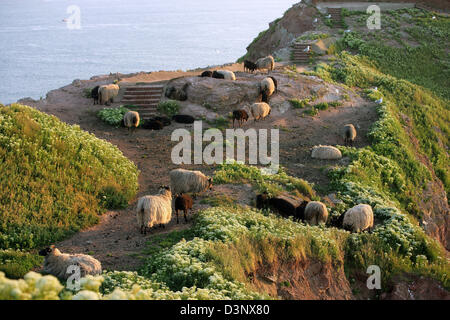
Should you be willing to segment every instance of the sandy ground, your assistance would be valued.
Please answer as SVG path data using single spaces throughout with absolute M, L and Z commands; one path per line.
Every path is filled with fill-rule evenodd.
M 155 193 L 158 186 L 169 183 L 168 172 L 178 166 L 171 163 L 170 158 L 171 149 L 177 142 L 170 142 L 170 135 L 175 128 L 191 128 L 193 125 L 173 124 L 160 131 L 137 130 L 131 134 L 124 128 L 115 128 L 107 125 L 98 120 L 95 113 L 104 106 L 93 105 L 91 99 L 84 98 L 82 94 L 83 89 L 111 81 L 115 75 L 92 78 L 88 81 L 79 81 L 48 93 L 46 99 L 39 101 L 20 101 L 53 115 L 70 124 L 78 124 L 83 129 L 93 133 L 98 137 L 117 145 L 122 152 L 137 165 L 141 173 L 139 179 L 140 188 L 138 196 Z M 328 180 L 323 168 L 341 163 L 337 161 L 313 160 L 309 157 L 311 147 L 318 144 L 343 144 L 340 132 L 345 124 L 350 123 L 359 124 L 358 137 L 355 146 L 359 148 L 368 144 L 365 135 L 376 118 L 374 105 L 360 98 L 356 98 L 340 107 L 322 111 L 314 117 L 300 117 L 297 110 L 291 109 L 283 114 L 272 115 L 265 120 L 255 123 L 250 119 L 243 128 L 272 128 L 276 126 L 280 128 L 280 161 L 290 174 L 327 188 Z M 145 236 L 140 234 L 136 223 L 135 212 L 136 200 L 127 209 L 108 212 L 102 216 L 99 224 L 81 232 L 64 241 L 56 244 L 63 252 L 74 253 L 90 253 L 101 261 L 105 269 L 122 270 L 132 270 L 138 268 L 142 262 L 139 258 L 146 243 L 153 235 L 188 228 L 191 222 L 176 224 L 175 217 L 165 228 L 155 229 Z M 216 186 L 213 191 L 206 192 L 203 197 L 213 194 L 229 195 L 245 205 L 251 205 L 254 194 L 248 185 L 241 186 Z M 122 80 L 131 82 L 168 80 L 172 77 L 199 74 L 201 70 L 194 72 L 167 72 L 141 73 Z M 193 168 L 202 170 L 206 174 L 213 175 L 214 166 L 184 166 L 189 169 Z M 200 204 L 200 196 L 194 203 L 194 212 L 205 206 Z M 237 71 L 242 69 L 242 65 L 231 65 L 226 68 Z

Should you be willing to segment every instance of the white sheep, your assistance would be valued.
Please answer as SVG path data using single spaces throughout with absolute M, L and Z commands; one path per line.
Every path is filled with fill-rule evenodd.
M 273 93 L 275 90 L 275 84 L 272 78 L 268 77 L 262 80 L 260 86 L 261 87 L 261 91 L 265 91 L 268 97 L 270 97 Z
M 268 103 L 263 102 L 259 102 L 261 103 L 255 103 L 250 106 L 250 110 L 255 122 L 260 119 L 264 119 L 263 120 L 271 113 L 271 108 Z
M 66 280 L 75 272 L 68 267 L 75 266 L 80 268 L 80 276 L 83 277 L 87 275 L 97 275 L 102 273 L 101 263 L 96 259 L 88 255 L 80 254 L 64 254 L 58 249 L 53 245 L 40 251 L 38 254 L 45 257 L 44 264 L 42 272 L 46 274 L 50 274 L 62 280 Z
M 234 72 L 227 70 L 217 70 L 217 73 L 219 73 L 223 75 L 225 80 L 234 80 L 232 81 L 236 80 L 236 76 L 235 76 Z
M 188 193 L 192 193 L 196 194 L 207 190 L 212 188 L 212 178 L 205 175 L 199 171 L 194 171 L 182 169 L 181 168 L 170 171 L 170 175 L 171 187 L 174 194 Z
M 320 146 L 315 146 L 313 147 L 311 157 L 316 159 L 329 160 L 333 160 L 340 159 L 342 158 L 342 154 L 338 148 L 331 146 L 326 146 L 318 145 Z
M 365 230 L 373 228 L 374 218 L 372 209 L 370 205 L 364 204 L 359 204 L 348 210 L 346 212 L 343 219 L 343 228 L 350 231 L 355 232 L 361 232 Z
M 119 91 L 119 86 L 115 84 L 111 84 L 107 85 L 104 85 L 100 86 L 98 90 L 98 94 L 99 104 L 105 104 L 109 102 L 112 102 L 114 98 L 118 95 Z
M 138 112 L 134 111 L 129 111 L 124 115 L 123 120 L 124 124 L 128 129 L 133 128 L 137 128 L 139 125 L 140 121 L 140 117 Z
M 267 69 L 268 71 L 268 73 L 274 69 L 275 61 L 274 63 L 274 59 L 270 54 L 269 56 L 258 59 L 256 62 L 257 69 Z
M 344 126 L 343 134 L 344 140 L 345 145 L 349 144 L 352 145 L 357 135 L 357 133 L 355 127 L 354 128 L 353 124 L 348 124 Z
M 139 198 L 137 205 L 137 222 L 140 229 L 140 234 L 147 234 L 147 228 L 151 228 L 155 225 L 163 226 L 171 221 L 172 215 L 172 193 L 169 187 L 165 186 L 161 186 L 158 195 L 149 195 Z
M 322 202 L 316 201 L 310 201 L 306 206 L 304 213 L 304 219 L 308 224 L 313 225 L 317 225 L 321 223 L 326 223 L 328 216 L 328 211 L 326 207 Z

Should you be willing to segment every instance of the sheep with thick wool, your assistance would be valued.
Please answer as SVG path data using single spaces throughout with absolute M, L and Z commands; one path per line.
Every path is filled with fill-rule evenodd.
M 342 154 L 340 150 L 335 147 L 331 146 L 327 146 L 319 145 L 320 146 L 315 146 L 313 147 L 311 157 L 316 159 L 329 160 L 333 160 L 340 159 L 342 158 Z
M 134 111 L 129 111 L 124 115 L 123 120 L 124 125 L 128 128 L 128 130 L 133 127 L 133 129 L 138 127 L 140 122 L 140 117 L 138 112 Z
M 268 77 L 266 78 L 265 78 L 261 81 L 260 86 L 261 92 L 265 92 L 269 97 L 274 93 L 275 89 L 275 84 L 272 78 Z
M 318 225 L 322 223 L 326 223 L 328 216 L 328 211 L 326 207 L 322 202 L 316 201 L 310 201 L 312 202 L 308 202 L 304 208 L 304 213 L 302 219 L 307 223 L 310 225 Z
M 74 270 L 71 270 L 72 266 L 79 267 L 81 277 L 85 277 L 87 275 L 97 275 L 102 273 L 101 263 L 96 259 L 88 255 L 80 254 L 66 254 L 62 253 L 53 245 L 40 251 L 38 254 L 45 257 L 44 264 L 42 272 L 46 274 L 50 274 L 60 279 L 65 281 L 73 274 Z
M 353 232 L 360 232 L 364 231 L 368 229 L 370 230 L 373 228 L 374 218 L 373 212 L 371 206 L 366 204 L 360 204 L 351 208 L 345 212 L 342 225 L 344 229 Z
M 344 130 L 343 134 L 344 140 L 345 145 L 349 145 L 348 144 L 352 146 L 357 134 L 355 127 L 354 128 L 353 124 L 348 124 L 344 126 Z
M 141 234 L 147 234 L 147 228 L 151 228 L 155 225 L 163 226 L 171 221 L 172 215 L 172 193 L 170 187 L 166 186 L 161 186 L 158 195 L 149 195 L 142 197 L 138 200 L 137 209 L 137 222 L 140 229 Z
M 236 80 L 236 76 L 235 76 L 234 72 L 227 70 L 217 70 L 216 73 L 223 75 L 224 78 L 222 79 L 229 80 Z
M 270 54 L 269 56 L 261 58 L 256 61 L 256 65 L 258 70 L 265 69 L 269 70 L 268 71 L 268 73 L 274 69 L 275 61 L 274 63 L 274 59 Z
M 212 189 L 212 178 L 205 175 L 199 171 L 194 171 L 182 169 L 173 169 L 169 174 L 170 178 L 172 191 L 175 195 L 183 193 L 193 193 L 194 195 L 205 191 L 208 189 Z
M 114 97 L 118 96 L 119 90 L 119 86 L 115 84 L 110 84 L 108 85 L 103 85 L 99 87 L 98 92 L 98 103 L 101 104 L 105 104 L 113 101 Z
M 264 119 L 263 120 L 271 113 L 271 108 L 268 103 L 262 102 L 257 102 L 259 103 L 255 103 L 250 106 L 250 110 L 255 122 L 260 119 Z

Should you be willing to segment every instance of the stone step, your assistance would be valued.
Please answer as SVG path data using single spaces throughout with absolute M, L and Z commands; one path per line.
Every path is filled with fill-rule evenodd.
M 164 87 L 128 87 L 124 90 L 126 91 L 133 92 L 145 91 L 150 92 L 162 92 L 163 88 Z

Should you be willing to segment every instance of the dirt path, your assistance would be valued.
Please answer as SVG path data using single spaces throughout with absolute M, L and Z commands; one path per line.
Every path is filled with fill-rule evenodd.
M 140 188 L 138 196 L 155 193 L 160 184 L 169 184 L 168 172 L 178 166 L 171 163 L 170 158 L 171 149 L 177 143 L 169 141 L 172 131 L 177 128 L 192 128 L 192 125 L 173 124 L 160 131 L 136 130 L 132 135 L 124 128 L 116 128 L 109 126 L 98 120 L 95 113 L 104 106 L 92 106 L 92 101 L 83 97 L 82 93 L 83 89 L 111 81 L 115 76 L 113 76 L 78 82 L 48 93 L 47 99 L 39 101 L 20 101 L 53 115 L 70 124 L 78 124 L 83 129 L 93 133 L 98 137 L 117 145 L 122 152 L 137 165 L 141 173 L 139 177 Z M 322 169 L 327 166 L 339 164 L 339 162 L 314 160 L 310 158 L 310 147 L 319 144 L 343 144 L 340 132 L 343 126 L 348 123 L 359 124 L 357 147 L 367 145 L 366 134 L 371 124 L 376 118 L 375 107 L 354 94 L 351 101 L 342 106 L 323 111 L 314 117 L 299 115 L 300 110 L 290 109 L 283 113 L 275 112 L 266 120 L 255 123 L 251 120 L 245 124 L 243 128 L 280 128 L 280 161 L 290 174 L 325 187 L 329 181 Z M 189 228 L 191 224 L 176 224 L 175 218 L 163 229 L 154 229 L 146 237 L 139 234 L 135 219 L 135 201 L 127 209 L 108 212 L 102 216 L 99 224 L 81 232 L 56 245 L 64 252 L 73 253 L 90 253 L 101 261 L 105 269 L 124 270 L 137 269 L 142 262 L 139 258 L 146 242 L 155 234 L 162 234 L 177 230 Z M 203 197 L 214 194 L 227 195 L 246 205 L 250 205 L 254 195 L 249 185 L 242 186 L 216 186 L 213 191 L 206 193 Z M 132 81 L 148 81 L 150 76 L 153 81 L 166 80 L 169 73 L 163 71 L 158 78 L 157 73 L 146 77 L 142 74 L 133 76 Z M 206 174 L 212 175 L 214 168 L 210 166 L 184 166 L 189 169 L 193 168 L 202 170 Z M 205 206 L 199 197 L 194 204 L 195 211 Z M 280 92 L 280 99 L 285 99 Z M 177 77 L 183 74 L 178 72 Z

